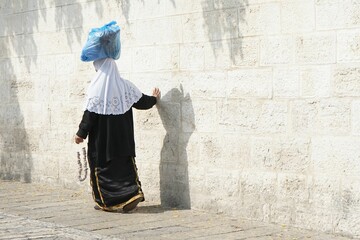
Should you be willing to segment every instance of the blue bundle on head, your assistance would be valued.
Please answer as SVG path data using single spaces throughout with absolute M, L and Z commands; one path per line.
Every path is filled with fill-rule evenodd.
M 86 43 L 82 50 L 81 56 L 81 60 L 86 62 L 90 61 L 94 61 L 98 59 L 105 58 L 112 58 L 115 60 L 119 59 L 121 50 L 120 35 L 120 28 L 115 21 L 113 21 L 99 28 L 93 28 L 90 32 Z

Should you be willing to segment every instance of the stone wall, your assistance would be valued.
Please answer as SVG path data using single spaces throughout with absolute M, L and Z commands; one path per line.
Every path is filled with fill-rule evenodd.
M 122 55 L 117 62 L 122 75 L 133 82 L 145 93 L 150 94 L 153 87 L 160 87 L 163 94 L 162 101 L 150 111 L 135 111 L 135 117 L 138 169 L 148 201 L 158 201 L 167 206 L 201 209 L 228 214 L 233 216 L 360 237 L 360 2 L 356 0 L 178 0 L 104 0 L 0 0 L 0 157 L 0 177 L 4 179 L 52 183 L 74 188 L 88 188 L 88 182 L 80 184 L 77 179 L 78 169 L 75 153 L 82 148 L 72 143 L 82 112 L 85 89 L 94 73 L 93 64 L 80 62 L 80 52 L 90 29 L 115 19 L 121 27 Z

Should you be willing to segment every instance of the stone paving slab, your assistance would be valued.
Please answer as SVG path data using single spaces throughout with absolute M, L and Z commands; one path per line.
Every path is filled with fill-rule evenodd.
M 0 239 L 58 239 L 62 240 L 69 239 L 147 239 L 151 240 L 164 239 L 214 239 L 229 240 L 235 239 L 258 240 L 268 240 L 281 239 L 292 240 L 301 239 L 306 240 L 310 239 L 321 240 L 347 240 L 351 238 L 281 226 L 239 219 L 230 218 L 220 214 L 212 214 L 200 211 L 162 208 L 159 203 L 151 203 L 147 202 L 140 204 L 138 208 L 130 214 L 112 213 L 94 210 L 91 194 L 83 191 L 65 189 L 60 187 L 34 184 L 29 184 L 14 182 L 0 181 Z

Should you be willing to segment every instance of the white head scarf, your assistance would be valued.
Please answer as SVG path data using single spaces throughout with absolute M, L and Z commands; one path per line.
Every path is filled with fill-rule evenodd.
M 105 58 L 94 61 L 94 66 L 97 72 L 96 76 L 94 77 L 89 86 L 87 91 L 86 110 L 99 114 L 110 115 L 119 115 L 124 113 L 130 109 L 134 103 L 136 103 L 142 96 L 142 92 L 131 82 L 120 77 L 115 61 L 110 58 Z

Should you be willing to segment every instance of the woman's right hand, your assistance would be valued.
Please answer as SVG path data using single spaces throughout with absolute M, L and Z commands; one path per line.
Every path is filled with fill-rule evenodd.
M 161 97 L 161 90 L 160 92 L 159 88 L 154 88 L 152 95 L 152 96 L 156 97 L 156 98 L 158 101 Z

